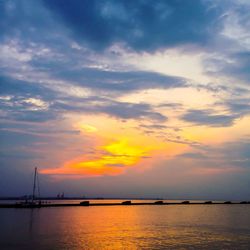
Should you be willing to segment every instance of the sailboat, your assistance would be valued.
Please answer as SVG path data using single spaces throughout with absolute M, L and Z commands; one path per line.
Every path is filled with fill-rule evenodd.
M 28 200 L 28 199 L 23 202 L 16 203 L 16 207 L 29 208 L 39 208 L 41 207 L 40 192 L 39 182 L 38 175 L 38 171 L 36 166 L 35 168 L 33 184 L 33 189 L 32 196 L 31 200 Z M 36 196 L 36 195 L 36 190 L 37 188 L 38 196 Z M 39 198 L 38 200 L 36 199 Z

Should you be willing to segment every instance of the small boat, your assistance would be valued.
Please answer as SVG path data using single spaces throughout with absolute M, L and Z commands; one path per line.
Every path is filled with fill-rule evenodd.
M 161 200 L 157 201 L 155 201 L 154 204 L 163 204 L 163 201 Z
M 214 202 L 210 201 L 205 201 L 204 204 L 212 204 Z
M 80 202 L 80 205 L 83 206 L 89 206 L 90 202 L 89 204 L 89 201 L 84 201 Z
M 125 205 L 131 205 L 131 201 L 124 201 L 120 204 Z

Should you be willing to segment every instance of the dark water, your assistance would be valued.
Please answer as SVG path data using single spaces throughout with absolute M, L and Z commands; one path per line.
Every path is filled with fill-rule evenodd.
M 196 205 L 192 206 L 188 205 L 179 205 L 177 206 L 128 206 L 106 207 L 67 207 L 32 209 L 0 209 L 0 249 L 99 249 L 216 249 L 250 249 L 250 207 L 247 205 Z

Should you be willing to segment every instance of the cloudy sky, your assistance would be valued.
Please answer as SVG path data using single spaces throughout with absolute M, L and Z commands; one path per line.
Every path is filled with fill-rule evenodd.
M 76 0 L 72 1 L 52 0 L 0 0 L 0 121 L 0 195 L 23 195 L 31 192 L 33 170 L 36 165 L 39 169 L 42 195 L 55 195 L 60 192 L 70 195 L 117 197 L 151 197 L 201 199 L 247 199 L 250 195 L 250 3 L 246 0 L 189 0 Z

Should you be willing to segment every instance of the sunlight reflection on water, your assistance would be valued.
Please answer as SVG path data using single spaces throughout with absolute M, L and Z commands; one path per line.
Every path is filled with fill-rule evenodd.
M 244 205 L 216 205 L 210 206 L 198 205 L 194 206 L 182 205 L 177 206 L 132 206 L 104 207 L 69 207 L 33 209 L 0 209 L 0 220 L 1 224 L 0 233 L 0 249 L 167 249 L 248 249 L 250 244 L 250 210 L 248 206 Z

